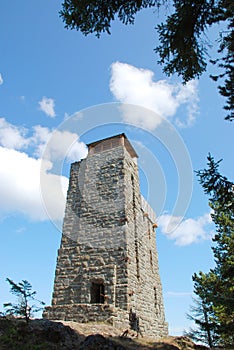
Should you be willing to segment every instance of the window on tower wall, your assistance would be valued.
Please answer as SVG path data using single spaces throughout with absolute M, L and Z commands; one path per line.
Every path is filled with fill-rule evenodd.
M 91 301 L 89 301 L 93 304 L 97 303 L 102 304 L 104 303 L 104 296 L 105 290 L 104 285 L 103 283 L 93 282 L 92 281 L 90 293 L 91 295 Z
M 152 255 L 152 251 L 150 249 L 150 261 L 151 269 L 153 266 L 153 260 Z

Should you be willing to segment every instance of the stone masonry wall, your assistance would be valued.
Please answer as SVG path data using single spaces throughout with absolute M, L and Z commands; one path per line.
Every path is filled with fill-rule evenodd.
M 142 203 L 139 186 L 138 169 L 136 161 L 123 146 L 118 145 L 104 152 L 89 154 L 86 159 L 72 164 L 71 169 L 61 244 L 58 254 L 52 302 L 52 306 L 45 309 L 44 316 L 50 319 L 60 319 L 73 320 L 81 322 L 94 321 L 107 321 L 121 328 L 129 326 L 129 315 L 134 313 L 138 319 L 141 333 L 148 336 L 158 337 L 167 335 L 167 326 L 165 322 L 161 283 L 159 273 L 154 229 L 155 225 L 153 211 L 145 212 L 147 205 Z M 91 290 L 93 284 L 99 284 L 103 287 L 102 303 L 92 303 L 92 294 Z
M 159 274 L 158 259 L 156 247 L 156 239 L 154 229 L 156 225 L 151 219 L 155 219 L 155 215 L 151 215 L 152 211 L 148 204 L 149 214 L 142 209 L 142 200 L 140 192 L 138 169 L 137 165 L 126 151 L 125 158 L 125 165 L 126 173 L 125 180 L 126 184 L 125 187 L 126 191 L 125 195 L 126 201 L 127 233 L 127 242 L 128 268 L 128 284 L 129 290 L 128 301 L 129 309 L 133 310 L 139 318 L 140 328 L 143 334 L 152 334 L 156 337 L 167 335 L 167 326 L 165 320 L 161 281 Z

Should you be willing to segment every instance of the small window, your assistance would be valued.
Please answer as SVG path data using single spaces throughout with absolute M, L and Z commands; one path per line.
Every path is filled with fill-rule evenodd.
M 105 294 L 104 285 L 103 283 L 93 282 L 92 281 L 91 290 L 91 303 L 105 304 L 104 303 L 104 296 Z
M 156 310 L 157 308 L 157 290 L 155 286 L 154 288 L 154 303 Z
M 152 255 L 152 251 L 150 249 L 150 259 L 151 269 L 153 266 L 153 262 Z

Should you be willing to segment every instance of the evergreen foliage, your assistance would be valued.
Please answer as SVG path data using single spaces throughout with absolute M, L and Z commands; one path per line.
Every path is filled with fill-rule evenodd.
M 187 336 L 196 342 L 201 342 L 207 345 L 212 348 L 217 344 L 216 325 L 214 321 L 214 312 L 211 303 L 208 303 L 204 300 L 199 297 L 197 299 L 193 298 L 194 304 L 190 308 L 190 313 L 187 315 L 188 319 L 194 322 L 197 328 L 190 328 L 188 332 L 185 332 L 186 337 Z
M 218 87 L 220 94 L 226 98 L 226 103 L 224 107 L 227 112 L 226 119 L 232 121 L 234 117 L 234 8 L 234 2 L 231 0 L 173 0 L 174 13 L 168 16 L 165 22 L 155 26 L 159 34 L 160 45 L 155 50 L 159 55 L 160 58 L 158 62 L 163 65 L 164 72 L 169 75 L 175 73 L 181 76 L 184 82 L 200 76 L 206 69 L 208 60 L 220 69 L 220 74 L 211 77 L 214 81 L 221 80 L 221 85 Z M 60 14 L 65 24 L 65 28 L 80 30 L 85 36 L 93 32 L 99 37 L 101 33 L 105 32 L 110 34 L 111 23 L 117 18 L 124 24 L 134 24 L 135 17 L 138 12 L 145 8 L 152 8 L 157 9 L 170 2 L 166 0 L 64 0 Z M 208 58 L 210 43 L 204 39 L 208 28 L 216 24 L 221 24 L 219 35 L 216 40 L 217 48 L 217 57 L 211 60 Z
M 7 282 L 9 283 L 11 288 L 10 290 L 13 295 L 17 296 L 18 301 L 17 304 L 7 303 L 3 304 L 6 309 L 6 314 L 9 314 L 24 317 L 27 323 L 28 323 L 34 312 L 38 312 L 42 309 L 42 305 L 45 305 L 45 303 L 36 299 L 35 297 L 36 293 L 36 291 L 32 291 L 32 287 L 30 283 L 25 280 L 21 280 L 23 281 L 18 283 L 18 284 L 11 280 L 12 279 L 6 278 Z M 41 305 L 41 306 L 34 305 L 30 305 L 32 301 L 35 301 Z
M 193 275 L 194 287 L 195 294 L 201 299 L 203 304 L 213 313 L 213 319 L 216 324 L 216 334 L 218 337 L 219 344 L 230 350 L 234 348 L 234 257 L 234 184 L 225 177 L 221 175 L 218 168 L 220 161 L 216 162 L 210 154 L 208 157 L 208 168 L 197 172 L 199 179 L 205 193 L 210 195 L 209 204 L 212 210 L 212 219 L 216 227 L 216 233 L 213 239 L 215 244 L 213 248 L 215 263 L 215 267 L 207 273 L 200 272 Z

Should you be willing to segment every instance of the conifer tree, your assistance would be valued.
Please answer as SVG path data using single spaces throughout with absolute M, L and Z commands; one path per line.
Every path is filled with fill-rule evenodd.
M 210 154 L 208 157 L 208 169 L 201 170 L 197 172 L 200 182 L 206 194 L 209 194 L 209 204 L 212 210 L 212 219 L 216 227 L 216 233 L 213 239 L 215 244 L 212 249 L 214 253 L 215 267 L 207 273 L 200 272 L 193 275 L 194 287 L 194 292 L 202 301 L 205 306 L 212 307 L 214 320 L 216 323 L 216 331 L 220 344 L 230 349 L 234 348 L 234 257 L 234 184 L 225 177 L 221 175 L 218 168 L 220 161 L 216 162 Z
M 59 13 L 65 24 L 65 28 L 80 30 L 85 35 L 93 33 L 99 37 L 104 32 L 111 34 L 111 25 L 114 20 L 118 19 L 124 24 L 134 24 L 136 14 L 140 11 L 146 8 L 160 9 L 170 4 L 172 9 L 172 14 L 167 16 L 164 22 L 155 26 L 159 36 L 159 44 L 155 50 L 159 55 L 158 63 L 163 65 L 163 71 L 167 74 L 177 73 L 186 82 L 201 75 L 207 68 L 207 64 L 209 61 L 219 69 L 219 73 L 210 77 L 215 81 L 219 80 L 221 84 L 218 88 L 221 95 L 226 98 L 226 103 L 223 108 L 227 111 L 226 119 L 230 121 L 234 119 L 234 4 L 233 0 L 174 0 L 170 2 L 167 0 L 63 0 L 62 9 Z M 221 23 L 220 30 L 213 46 L 207 38 L 208 28 Z M 209 51 L 211 47 L 216 49 L 216 53 L 214 58 L 214 50 L 212 53 L 212 60 Z
M 188 319 L 194 322 L 195 326 L 190 328 L 189 331 L 185 332 L 185 335 L 192 339 L 196 342 L 201 342 L 207 345 L 211 348 L 215 346 L 217 342 L 216 327 L 216 322 L 214 322 L 214 312 L 211 303 L 207 302 L 199 297 L 197 298 L 193 298 L 194 305 L 190 306 L 190 312 L 191 313 L 187 314 Z
M 6 309 L 6 314 L 8 314 L 20 316 L 24 317 L 27 323 L 28 323 L 34 312 L 37 312 L 41 310 L 43 305 L 45 305 L 45 303 L 36 299 L 36 297 L 35 299 L 36 291 L 32 291 L 32 286 L 28 281 L 24 280 L 21 281 L 23 282 L 16 283 L 12 280 L 8 278 L 7 277 L 7 282 L 9 283 L 11 288 L 10 290 L 13 295 L 17 296 L 18 301 L 17 304 L 7 303 L 3 305 Z M 38 306 L 34 304 L 32 306 L 31 304 L 32 300 L 40 304 L 42 306 Z

